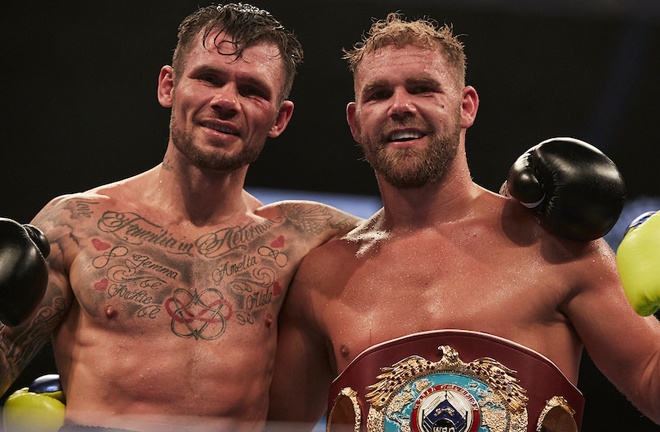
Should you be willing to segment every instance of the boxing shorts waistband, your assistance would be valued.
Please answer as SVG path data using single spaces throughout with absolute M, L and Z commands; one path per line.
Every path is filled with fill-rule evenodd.
M 585 402 L 582 394 L 548 358 L 524 346 L 502 338 L 483 333 L 458 330 L 440 330 L 413 334 L 376 345 L 359 354 L 332 383 L 329 394 L 326 432 L 346 431 L 363 432 L 540 432 L 576 432 L 580 430 Z

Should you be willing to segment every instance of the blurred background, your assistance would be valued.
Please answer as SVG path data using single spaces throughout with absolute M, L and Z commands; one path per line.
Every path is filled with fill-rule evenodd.
M 308 198 L 327 202 L 366 217 L 381 206 L 374 175 L 351 138 L 344 114 L 346 103 L 352 99 L 352 82 L 341 52 L 358 41 L 373 19 L 397 10 L 411 17 L 425 16 L 452 25 L 465 44 L 468 61 L 468 81 L 480 94 L 480 108 L 476 123 L 469 131 L 467 150 L 474 181 L 489 189 L 498 190 L 515 158 L 530 147 L 552 136 L 571 136 L 587 141 L 607 153 L 619 167 L 627 183 L 628 202 L 618 224 L 606 238 L 615 250 L 628 223 L 643 211 L 660 209 L 660 185 L 653 167 L 659 162 L 660 110 L 660 2 L 655 0 L 253 0 L 254 4 L 268 10 L 298 35 L 306 54 L 290 98 L 296 103 L 294 118 L 283 136 L 268 142 L 261 157 L 248 172 L 247 188 L 266 201 L 284 198 Z M 27 222 L 52 198 L 135 175 L 160 163 L 167 143 L 169 114 L 156 100 L 157 77 L 161 66 L 170 63 L 178 23 L 201 3 L 196 0 L 156 0 L 97 2 L 70 0 L 66 2 L 11 2 L 4 4 L 0 19 L 0 79 L 2 167 L 0 174 L 0 216 Z M 602 377 L 585 354 L 579 385 L 587 397 L 584 431 L 656 430 Z M 48 346 L 9 392 L 56 368 Z

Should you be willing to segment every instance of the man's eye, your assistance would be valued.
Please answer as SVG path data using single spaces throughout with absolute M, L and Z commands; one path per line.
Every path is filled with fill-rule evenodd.
M 433 92 L 433 90 L 431 87 L 425 86 L 420 86 L 413 88 L 411 91 L 412 94 L 419 94 Z
M 437 85 L 431 84 L 421 84 L 419 85 L 413 86 L 410 91 L 411 94 L 438 93 L 441 92 L 441 87 Z
M 265 93 L 260 89 L 252 86 L 245 86 L 240 88 L 240 94 L 247 97 L 252 96 L 263 98 L 265 99 L 266 97 Z
M 219 82 L 218 78 L 216 76 L 210 75 L 202 75 L 198 77 L 199 80 L 210 84 L 218 84 Z
M 386 99 L 388 98 L 390 94 L 388 91 L 383 90 L 380 90 L 369 93 L 365 99 L 368 101 L 373 100 L 381 100 Z

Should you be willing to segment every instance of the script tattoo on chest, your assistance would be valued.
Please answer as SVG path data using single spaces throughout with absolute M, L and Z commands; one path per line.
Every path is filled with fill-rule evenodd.
M 133 212 L 125 212 L 105 211 L 98 223 L 98 227 L 101 232 L 109 233 L 115 236 L 119 239 L 132 245 L 140 245 L 147 243 L 165 248 L 171 253 L 177 253 L 192 256 L 191 250 L 195 247 L 192 243 L 184 242 L 178 239 L 166 229 Z
M 135 317 L 153 319 L 164 316 L 170 320 L 170 329 L 177 337 L 213 340 L 223 335 L 232 321 L 240 325 L 254 324 L 261 313 L 269 309 L 276 298 L 283 292 L 277 277 L 290 261 L 285 249 L 286 239 L 281 235 L 266 245 L 261 237 L 284 220 L 252 221 L 243 226 L 226 227 L 200 236 L 192 242 L 182 241 L 176 234 L 136 213 L 128 212 L 105 211 L 97 221 L 99 233 L 111 235 L 117 242 L 95 237 L 89 239 L 94 256 L 91 261 L 93 268 L 103 271 L 103 276 L 92 283 L 93 289 L 107 298 L 126 302 Z
M 220 257 L 229 253 L 246 250 L 251 243 L 258 237 L 262 235 L 273 227 L 275 222 L 268 220 L 259 223 L 252 222 L 245 226 L 235 226 L 221 229 L 203 236 L 196 241 L 197 250 L 203 256 L 210 258 Z
M 106 293 L 109 298 L 119 298 L 139 306 L 137 317 L 155 318 L 162 308 L 152 294 L 170 280 L 175 281 L 179 275 L 177 271 L 153 261 L 149 256 L 139 253 L 129 254 L 129 249 L 124 246 L 113 246 L 97 238 L 91 240 L 93 247 L 101 254 L 92 260 L 93 267 L 99 269 L 106 269 L 105 277 L 97 281 L 93 285 L 94 290 Z

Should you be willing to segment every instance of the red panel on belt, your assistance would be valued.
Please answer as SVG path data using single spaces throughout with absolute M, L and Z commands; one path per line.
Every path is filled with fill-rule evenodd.
M 584 396 L 549 359 L 530 349 L 502 338 L 482 333 L 457 330 L 445 330 L 413 334 L 371 347 L 356 357 L 331 385 L 329 400 L 327 431 L 345 430 L 379 432 L 400 431 L 423 432 L 529 432 L 533 431 L 556 432 L 579 432 L 584 406 Z

